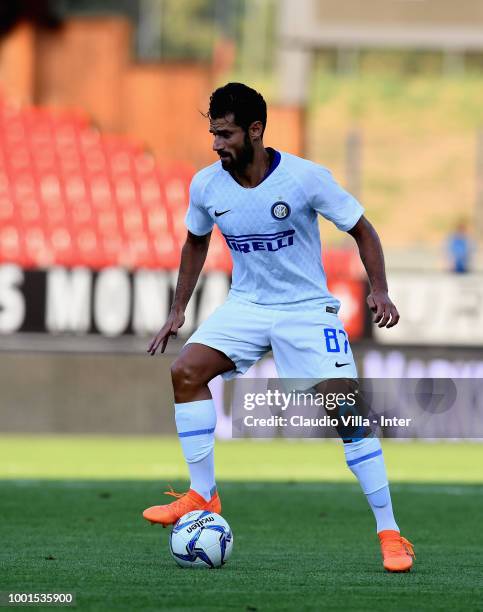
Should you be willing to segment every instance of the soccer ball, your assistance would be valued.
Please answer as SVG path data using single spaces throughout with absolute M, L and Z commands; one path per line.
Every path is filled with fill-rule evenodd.
M 233 545 L 233 536 L 229 525 L 220 515 L 207 511 L 192 511 L 181 517 L 173 527 L 169 541 L 170 552 L 177 564 L 183 567 L 200 567 L 217 568 L 222 566 L 230 557 Z

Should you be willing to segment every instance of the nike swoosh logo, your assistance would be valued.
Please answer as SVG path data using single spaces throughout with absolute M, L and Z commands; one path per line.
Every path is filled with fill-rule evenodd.
M 340 363 L 336 362 L 335 365 L 336 368 L 339 368 L 345 366 L 350 365 L 350 363 Z
M 215 210 L 215 217 L 218 217 L 227 213 L 230 212 L 231 209 L 230 209 L 223 211 L 219 212 Z

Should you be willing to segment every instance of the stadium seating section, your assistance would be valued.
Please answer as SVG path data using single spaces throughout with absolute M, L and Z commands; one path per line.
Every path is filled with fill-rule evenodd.
M 123 266 L 128 268 L 177 269 L 180 249 L 186 235 L 184 220 L 188 199 L 189 182 L 194 172 L 193 168 L 181 162 L 158 166 L 151 155 L 127 138 L 102 134 L 90 124 L 88 118 L 77 112 L 61 112 L 37 108 L 16 108 L 0 97 L 0 263 L 13 262 L 27 268 L 41 268 L 54 265 L 69 266 L 85 266 L 96 269 L 108 266 Z M 225 242 L 216 228 L 213 233 L 205 270 L 231 271 L 231 261 Z

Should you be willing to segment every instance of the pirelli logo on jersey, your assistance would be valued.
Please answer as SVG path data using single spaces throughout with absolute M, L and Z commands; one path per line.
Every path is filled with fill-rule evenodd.
M 257 251 L 265 251 L 274 252 L 286 247 L 294 245 L 294 238 L 295 230 L 291 229 L 270 234 L 254 234 L 234 236 L 235 235 L 223 235 L 226 241 L 228 246 L 231 250 L 243 253 L 247 253 Z

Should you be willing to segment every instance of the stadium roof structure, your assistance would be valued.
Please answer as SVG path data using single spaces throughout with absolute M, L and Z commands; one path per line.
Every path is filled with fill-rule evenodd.
M 288 44 L 302 44 L 306 47 L 343 46 L 355 46 L 446 49 L 457 49 L 462 50 L 483 49 L 483 3 L 479 0 L 394 0 L 371 0 L 367 3 L 356 0 L 299 0 L 298 4 L 284 0 L 281 36 L 283 41 Z
M 483 51 L 483 2 L 479 0 L 375 0 L 364 2 L 354 0 L 300 0 L 296 3 L 289 0 L 282 0 L 280 7 L 279 38 L 281 48 L 280 65 L 282 84 L 282 99 L 291 102 L 300 102 L 306 89 L 311 53 L 320 49 L 352 50 L 365 49 L 401 49 L 441 51 L 448 54 Z

